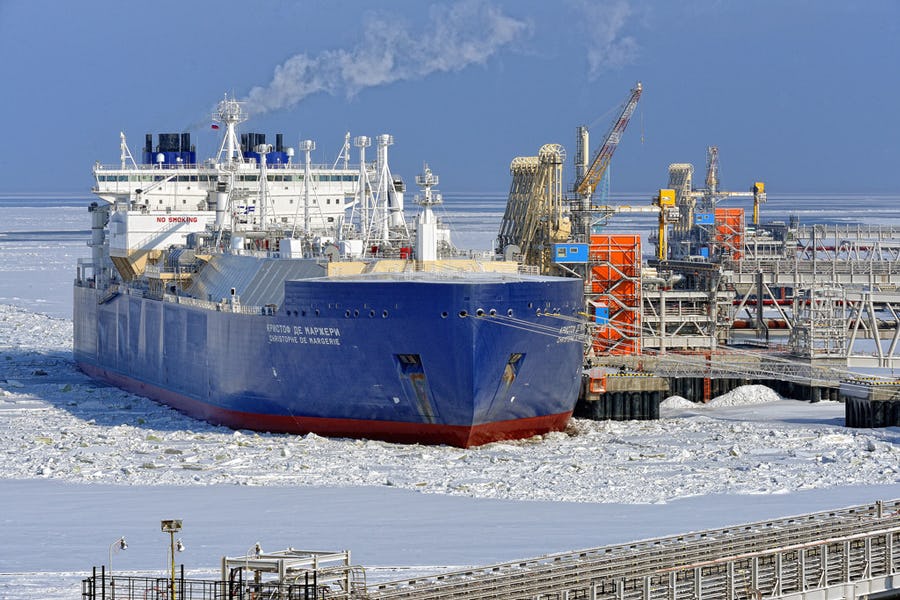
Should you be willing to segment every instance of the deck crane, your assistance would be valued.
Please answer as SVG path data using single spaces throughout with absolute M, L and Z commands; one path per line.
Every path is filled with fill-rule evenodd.
M 707 151 L 707 164 L 706 189 L 700 191 L 699 197 L 703 200 L 703 209 L 709 212 L 714 211 L 718 200 L 730 198 L 753 198 L 753 224 L 758 226 L 760 203 L 766 202 L 765 184 L 761 182 L 755 182 L 752 188 L 747 192 L 722 191 L 718 189 L 719 173 L 718 146 L 708 146 Z
M 537 157 L 515 157 L 510 166 L 512 181 L 509 197 L 497 240 L 497 250 L 510 258 L 516 256 L 526 265 L 537 267 L 540 272 L 548 273 L 557 266 L 551 254 L 554 244 L 573 241 L 589 242 L 592 216 L 606 217 L 620 210 L 604 206 L 591 206 L 592 195 L 607 169 L 611 157 L 633 113 L 642 91 L 642 83 L 638 82 L 621 108 L 618 117 L 604 139 L 588 169 L 587 160 L 588 140 L 587 127 L 579 127 L 578 153 L 576 157 L 576 183 L 574 190 L 579 197 L 571 206 L 563 196 L 562 173 L 565 151 L 559 144 L 545 144 Z M 573 217 L 577 228 L 573 232 Z M 579 276 L 584 273 L 571 272 Z
M 579 146 L 576 158 L 576 182 L 573 190 L 581 200 L 582 210 L 589 210 L 591 197 L 601 179 L 606 172 L 612 156 L 634 111 L 642 92 L 642 84 L 638 81 L 620 110 L 618 117 L 608 132 L 602 144 L 596 152 L 589 167 L 586 165 L 587 127 L 579 127 Z

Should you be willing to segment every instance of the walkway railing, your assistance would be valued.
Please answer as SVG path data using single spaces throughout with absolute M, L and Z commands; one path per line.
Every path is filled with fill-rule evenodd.
M 290 582 L 260 582 L 180 580 L 175 581 L 176 598 L 188 600 L 214 600 L 260 598 L 279 600 L 307 599 L 506 600 L 752 600 L 772 599 L 805 600 L 852 599 L 896 587 L 900 581 L 900 500 L 636 542 L 549 555 L 430 576 L 365 586 L 364 578 L 347 579 L 360 585 L 324 586 L 314 572 Z M 113 580 L 97 570 L 82 585 L 82 600 L 169 598 L 172 580 L 116 576 Z M 345 566 L 351 572 L 360 567 Z

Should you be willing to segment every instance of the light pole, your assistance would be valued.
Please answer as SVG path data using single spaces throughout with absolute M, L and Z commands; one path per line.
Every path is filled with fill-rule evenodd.
M 260 542 L 256 542 L 254 546 L 249 549 L 246 558 L 246 563 L 245 567 L 249 572 L 249 562 L 251 558 L 260 559 L 263 552 Z M 254 580 L 253 582 L 258 592 L 261 579 L 260 570 L 254 569 Z
M 123 551 L 128 548 L 126 540 L 124 536 L 122 536 L 111 544 L 109 548 L 108 561 L 108 565 L 110 577 L 112 577 L 112 565 L 111 563 L 113 551 L 116 548 Z
M 108 565 L 110 580 L 110 585 L 112 589 L 112 597 L 115 598 L 115 591 L 112 566 L 112 556 L 114 548 L 117 548 L 123 551 L 127 549 L 127 543 L 125 537 L 122 536 L 111 544 L 109 548 L 108 559 Z
M 170 539 L 171 573 L 170 588 L 170 600 L 176 600 L 175 585 L 175 561 L 174 557 L 176 549 L 175 534 L 182 530 L 182 520 L 161 520 L 161 530 L 165 533 L 170 533 Z M 179 551 L 183 551 L 184 547 L 180 539 L 177 542 Z

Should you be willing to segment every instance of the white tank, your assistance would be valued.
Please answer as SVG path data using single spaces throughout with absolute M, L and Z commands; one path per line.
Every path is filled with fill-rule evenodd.
M 215 224 L 216 228 L 220 228 L 223 226 L 226 212 L 227 204 L 228 192 L 216 192 L 216 215 Z
M 303 258 L 302 240 L 291 238 L 282 238 L 279 243 L 279 248 L 282 258 Z
M 360 258 L 363 254 L 363 240 L 357 239 L 353 239 L 349 240 L 345 240 L 340 243 L 340 251 L 343 256 L 354 258 Z
M 438 230 L 437 223 L 433 213 L 428 206 L 417 216 L 416 239 L 415 255 L 418 261 L 433 261 L 437 259 L 437 252 Z
M 404 207 L 404 193 L 400 191 L 394 191 L 391 197 L 390 216 L 390 227 L 402 227 L 404 224 L 404 215 L 403 211 Z

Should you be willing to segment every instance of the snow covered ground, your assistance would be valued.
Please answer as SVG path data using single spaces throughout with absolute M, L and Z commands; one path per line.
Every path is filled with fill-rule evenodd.
M 0 490 L 7 542 L 0 554 L 0 598 L 73 598 L 88 567 L 110 561 L 109 544 L 124 534 L 131 547 L 113 557 L 116 572 L 153 573 L 164 570 L 166 540 L 157 527 L 161 518 L 183 518 L 188 552 L 181 556 L 192 575 L 211 576 L 221 554 L 243 554 L 257 539 L 267 548 L 352 549 L 358 563 L 377 566 L 370 578 L 403 577 L 443 567 L 479 564 L 900 496 L 900 430 L 844 430 L 842 404 L 782 400 L 766 387 L 746 386 L 703 406 L 673 396 L 662 405 L 663 419 L 652 422 L 595 422 L 575 419 L 566 432 L 513 443 L 499 443 L 469 450 L 366 441 L 236 432 L 195 421 L 145 399 L 92 382 L 74 370 L 68 354 L 71 341 L 71 321 L 0 304 Z
M 221 555 L 241 555 L 258 540 L 265 548 L 352 549 L 356 563 L 376 567 L 369 575 L 382 580 L 449 566 L 481 564 L 891 498 L 900 497 L 900 429 L 854 430 L 843 428 L 843 405 L 829 401 L 815 404 L 782 399 L 767 388 L 748 385 L 703 406 L 675 397 L 665 401 L 659 422 L 596 422 L 574 419 L 567 431 L 534 439 L 470 449 L 395 445 L 381 442 L 236 432 L 198 422 L 140 397 L 93 383 L 74 369 L 71 360 L 71 322 L 65 315 L 72 270 L 55 267 L 87 253 L 82 240 L 55 243 L 46 235 L 24 251 L 0 238 L 0 502 L 5 542 L 0 548 L 0 598 L 77 598 L 80 580 L 94 566 L 112 561 L 115 572 L 163 573 L 168 537 L 159 531 L 159 519 L 182 518 L 187 551 L 178 557 L 191 574 L 212 574 Z M 71 225 L 35 209 L 31 223 L 18 225 L 22 231 L 64 229 Z M 121 534 L 129 539 L 127 551 L 109 550 Z M 49 281 L 21 286 L 40 273 Z
M 638 422 L 573 420 L 567 431 L 514 442 L 497 443 L 467 450 L 443 446 L 399 445 L 384 442 L 234 431 L 186 418 L 175 411 L 113 387 L 98 386 L 75 370 L 67 355 L 71 342 L 71 323 L 0 304 L 0 358 L 6 381 L 0 384 L 0 446 L 7 479 L 45 478 L 81 484 L 176 485 L 387 486 L 427 493 L 482 498 L 607 503 L 660 503 L 683 497 L 714 494 L 767 494 L 850 484 L 888 484 L 900 480 L 900 448 L 897 431 L 843 429 L 843 405 L 832 401 L 814 404 L 782 399 L 764 386 L 744 386 L 703 406 L 673 396 L 662 405 L 662 420 Z

